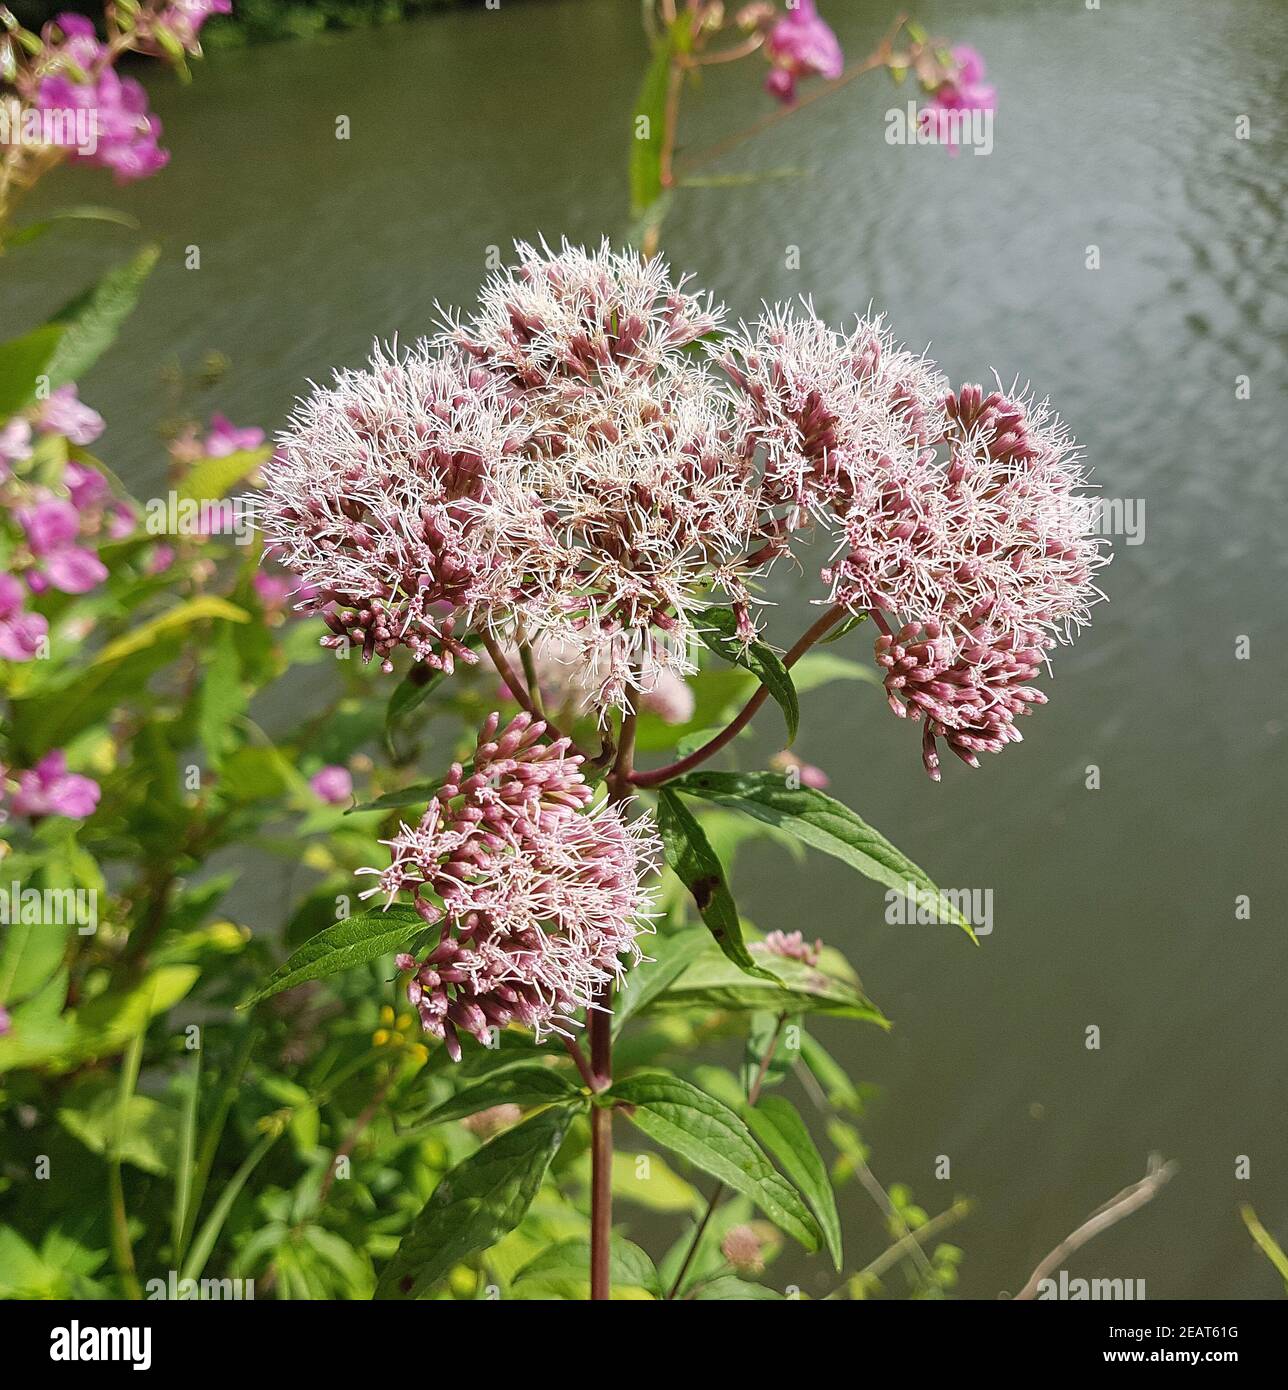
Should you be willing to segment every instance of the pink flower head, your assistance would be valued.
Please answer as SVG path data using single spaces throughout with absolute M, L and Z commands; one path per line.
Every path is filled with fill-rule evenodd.
M 739 1225 L 731 1228 L 721 1241 L 721 1251 L 731 1266 L 738 1272 L 754 1276 L 762 1273 L 765 1267 L 765 1254 L 764 1245 L 760 1237 L 752 1227 L 747 1225 Z
M 80 532 L 81 516 L 73 502 L 45 496 L 32 506 L 18 510 L 18 519 L 26 534 L 28 544 L 38 565 L 27 577 L 32 592 L 41 592 L 50 587 L 69 594 L 80 594 L 88 591 L 107 578 L 107 570 L 95 553 L 74 544 Z
M 0 659 L 23 663 L 34 658 L 48 632 L 47 620 L 41 615 L 22 611 L 25 595 L 22 585 L 14 576 L 0 572 Z
M 39 79 L 34 94 L 34 105 L 41 110 L 86 110 L 92 115 L 95 133 L 92 149 L 69 145 L 65 153 L 71 163 L 110 169 L 119 184 L 153 175 L 168 163 L 169 154 L 157 146 L 161 130 L 159 119 L 149 113 L 146 92 L 134 78 L 121 78 L 113 67 L 99 64 L 103 49 L 92 36 L 92 25 L 88 36 L 79 25 L 69 32 L 65 26 L 72 16 L 62 16 L 59 21 L 69 41 L 54 52 L 55 57 L 64 53 L 86 73 L 86 81 L 76 81 L 67 71 L 56 71 Z
M 25 532 L 28 544 L 33 554 L 39 557 L 73 542 L 78 537 L 80 528 L 80 515 L 72 502 L 46 496 L 35 502 L 33 506 L 19 510 L 18 518 Z
M 37 428 L 44 432 L 62 435 L 76 445 L 85 446 L 95 441 L 106 427 L 100 414 L 80 401 L 75 384 L 68 384 L 53 390 L 36 417 Z
M 323 801 L 330 805 L 341 805 L 350 801 L 353 793 L 353 779 L 347 768 L 339 765 L 329 765 L 324 767 L 311 778 L 309 784 L 314 793 Z
M 236 428 L 223 414 L 215 414 L 211 417 L 210 428 L 206 436 L 203 453 L 207 457 L 225 457 L 236 452 L 255 449 L 264 442 L 264 431 L 256 427 Z
M 302 581 L 308 594 L 298 607 L 322 615 L 333 633 L 323 645 L 353 644 L 367 661 L 378 655 L 385 670 L 392 670 L 391 652 L 402 645 L 435 670 L 451 671 L 456 660 L 477 660 L 456 634 L 457 622 L 469 622 L 496 599 L 493 583 L 499 539 L 487 526 L 483 508 L 499 456 L 522 441 L 489 374 L 450 353 L 438 355 L 423 343 L 400 359 L 375 354 L 368 372 L 337 372 L 336 385 L 301 402 L 277 453 L 266 466 L 262 519 L 270 554 Z M 507 527 L 518 525 L 531 504 L 519 496 L 501 511 Z
M 741 395 L 738 426 L 762 459 L 769 498 L 787 509 L 783 525 L 790 532 L 810 518 L 831 530 L 836 552 L 824 575 L 833 601 L 872 616 L 881 635 L 877 652 L 894 712 L 926 723 L 922 755 L 931 776 L 940 775 L 935 740 L 942 737 L 965 762 L 1019 740 L 1014 718 L 1042 700 L 1030 683 L 1054 642 L 1070 640 L 1100 596 L 1093 582 L 1105 542 L 1090 533 L 1084 474 L 1076 446 L 1045 403 L 969 385 L 954 395 L 933 365 L 896 347 L 877 322 L 862 322 L 852 335 L 838 335 L 811 317 L 778 310 L 733 342 L 719 357 Z
M 401 955 L 398 968 L 413 972 L 407 991 L 427 1033 L 444 1039 L 454 1060 L 460 1057 L 459 1030 L 487 1043 L 490 1029 L 516 1022 L 533 1029 L 539 1041 L 549 1032 L 566 1033 L 575 1011 L 592 1006 L 606 987 L 623 973 L 622 958 L 640 960 L 636 938 L 651 908 L 651 894 L 642 887 L 660 848 L 647 818 L 627 822 L 620 807 L 604 803 L 587 812 L 592 795 L 566 738 L 543 744 L 545 724 L 522 714 L 502 730 L 495 713 L 482 728 L 469 776 L 456 764 L 417 827 L 404 826 L 390 843 L 393 862 L 380 875 L 379 889 L 389 900 L 406 891 L 427 923 L 441 926 L 437 945 L 421 960 Z
M 746 563 L 760 504 L 748 462 L 733 446 L 728 394 L 684 348 L 716 329 L 721 313 L 706 297 L 689 294 L 660 259 L 614 253 L 606 243 L 593 253 L 566 244 L 558 251 L 518 244 L 519 264 L 498 274 L 484 289 L 480 314 L 448 335 L 501 382 L 527 438 L 499 459 L 485 513 L 497 537 L 495 584 L 537 642 L 588 673 L 601 717 L 655 684 L 656 673 L 691 674 L 695 615 L 717 590 L 746 612 L 749 580 L 759 569 Z
M 996 110 L 996 87 L 983 82 L 985 67 L 982 56 L 974 48 L 962 45 L 951 50 L 957 70 L 935 89 L 927 106 L 919 112 L 919 121 L 923 127 L 934 131 L 937 142 L 946 145 L 954 156 L 958 150 L 957 134 L 962 112 Z
M 232 0 L 174 0 L 161 13 L 157 21 L 158 26 L 171 33 L 190 54 L 200 55 L 199 33 L 206 20 L 215 15 L 226 15 L 232 12 Z
M 33 769 L 19 773 L 18 788 L 13 797 L 13 809 L 16 814 L 28 816 L 60 816 L 77 820 L 84 819 L 93 814 L 101 795 L 99 785 L 90 778 L 67 772 L 65 753 L 61 750 L 52 750 Z
M 765 51 L 772 65 L 765 84 L 767 91 L 789 106 L 796 101 L 796 80 L 817 75 L 832 80 L 840 77 L 844 69 L 844 55 L 834 32 L 818 14 L 814 0 L 788 0 L 788 12 L 774 24 L 766 42 Z
M 827 774 L 817 767 L 803 761 L 788 750 L 782 750 L 770 759 L 770 766 L 775 770 L 794 776 L 799 786 L 814 789 L 824 789 L 831 784 Z
M 12 1024 L 11 1017 L 6 1009 L 0 1005 L 0 1037 L 8 1035 L 12 1030 Z

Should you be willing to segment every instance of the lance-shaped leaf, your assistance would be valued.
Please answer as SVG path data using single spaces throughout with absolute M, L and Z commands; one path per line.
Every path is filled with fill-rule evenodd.
M 419 806 L 423 810 L 439 791 L 442 785 L 442 781 L 431 783 L 418 783 L 381 795 L 372 801 L 348 808 L 343 814 L 349 815 L 367 812 L 392 810 L 410 806 Z
M 761 975 L 765 973 L 751 955 L 744 941 L 738 912 L 727 883 L 723 868 L 699 823 L 672 791 L 664 787 L 659 793 L 658 828 L 668 865 L 689 890 L 704 922 L 725 956 L 741 969 L 752 975 Z
M 710 949 L 693 961 L 663 992 L 649 1002 L 652 1010 L 696 1008 L 795 1014 L 816 1013 L 870 1022 L 887 1029 L 890 1023 L 865 995 L 857 981 L 840 970 L 838 953 L 825 952 L 817 967 L 800 960 L 770 955 L 758 956 L 763 974 L 753 978 Z
M 407 949 L 414 940 L 431 930 L 415 910 L 407 906 L 395 904 L 386 911 L 371 911 L 338 923 L 313 937 L 290 956 L 242 1007 L 248 1008 L 271 996 L 306 982 L 327 977 L 368 963 L 389 954 Z
M 795 1107 L 780 1096 L 761 1096 L 756 1106 L 747 1105 L 743 1109 L 743 1117 L 754 1135 L 773 1156 L 807 1201 L 818 1220 L 828 1251 L 838 1272 L 842 1264 L 842 1245 L 840 1220 L 827 1167 Z
M 422 1297 L 457 1263 L 509 1233 L 523 1220 L 579 1108 L 571 1105 L 548 1108 L 486 1144 L 443 1176 L 380 1277 L 375 1296 L 381 1299 L 414 1299 Z
M 150 245 L 128 262 L 111 270 L 94 286 L 65 305 L 55 314 L 53 322 L 65 329 L 47 370 L 53 388 L 77 380 L 113 342 L 121 326 L 134 309 L 144 284 L 158 260 L 159 248 Z
M 609 1094 L 643 1133 L 749 1199 L 771 1220 L 812 1252 L 819 1247 L 819 1226 L 793 1187 L 773 1169 L 737 1112 L 680 1078 L 663 1073 L 641 1073 L 616 1084 Z
M 737 773 L 701 771 L 690 773 L 669 785 L 668 791 L 680 791 L 741 811 L 788 832 L 809 845 L 842 860 L 872 880 L 902 892 L 940 921 L 959 925 L 975 940 L 970 924 L 921 869 L 850 808 L 812 787 L 789 788 L 780 774 L 769 772 Z
M 698 614 L 698 633 L 706 645 L 725 660 L 751 671 L 781 708 L 787 727 L 789 745 L 794 741 L 799 725 L 799 707 L 797 693 L 792 677 L 780 658 L 765 643 L 758 641 L 744 642 L 737 637 L 737 619 L 729 607 L 711 607 Z
M 578 1087 L 565 1075 L 541 1063 L 528 1063 L 513 1066 L 489 1076 L 477 1085 L 468 1087 L 434 1107 L 423 1116 L 422 1123 L 434 1123 L 465 1117 L 500 1104 L 527 1106 L 543 1105 L 574 1100 L 581 1094 Z

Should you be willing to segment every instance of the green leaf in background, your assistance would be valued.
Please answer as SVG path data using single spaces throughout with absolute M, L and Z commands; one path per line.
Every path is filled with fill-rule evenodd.
M 851 809 L 821 791 L 803 787 L 791 790 L 778 772 L 734 773 L 701 771 L 690 773 L 670 784 L 667 791 L 679 791 L 739 810 L 793 834 L 808 845 L 836 857 L 876 882 L 909 895 L 920 906 L 937 912 L 939 920 L 959 925 L 975 941 L 973 928 L 922 870 Z
M 147 1096 L 134 1093 L 121 1108 L 114 1089 L 101 1089 L 83 1106 L 73 1100 L 56 1113 L 64 1129 L 97 1155 L 105 1157 L 114 1149 L 120 1160 L 157 1176 L 168 1177 L 174 1170 L 179 1140 L 179 1118 L 174 1110 Z
M 200 459 L 186 474 L 177 489 L 178 500 L 198 503 L 216 501 L 223 498 L 232 487 L 241 482 L 268 460 L 274 450 L 270 444 L 253 449 L 235 451 L 225 456 Z
M 881 679 L 874 669 L 861 663 L 832 652 L 815 650 L 804 654 L 792 669 L 792 675 L 798 694 L 804 694 L 831 682 L 840 680 L 857 681 L 877 686 L 883 685 Z
M 696 1301 L 731 1301 L 784 1300 L 784 1295 L 765 1286 L 744 1281 L 733 1275 L 722 1275 L 698 1286 L 688 1297 Z
M 670 789 L 663 787 L 659 793 L 658 826 L 667 863 L 691 893 L 704 922 L 722 951 L 734 964 L 752 976 L 765 973 L 751 955 L 743 939 L 739 915 L 726 881 L 723 869 L 698 822 Z
M 795 1190 L 772 1167 L 735 1111 L 682 1079 L 661 1072 L 640 1073 L 612 1086 L 609 1097 L 625 1107 L 630 1120 L 646 1135 L 752 1201 L 773 1222 L 812 1252 L 819 1247 L 819 1227 Z
M 138 230 L 139 224 L 134 217 L 111 208 L 86 205 L 58 210 L 39 220 L 32 222 L 3 235 L 3 245 L 8 249 L 30 243 L 45 235 L 63 223 L 83 221 L 110 223 L 134 230 Z
M 207 619 L 221 619 L 229 622 L 248 623 L 251 616 L 244 610 L 214 595 L 203 595 L 186 600 L 108 644 L 94 656 L 90 667 L 104 666 L 151 646 L 174 631 Z
M 779 657 L 761 641 L 743 642 L 736 637 L 737 619 L 729 607 L 711 607 L 698 614 L 698 633 L 706 645 L 725 660 L 751 671 L 781 708 L 787 727 L 789 746 L 795 739 L 799 724 L 799 707 L 796 687 L 791 675 Z
M 150 245 L 130 261 L 110 271 L 94 286 L 65 305 L 54 316 L 52 322 L 65 330 L 47 370 L 53 388 L 78 380 L 113 342 L 121 326 L 135 307 L 143 285 L 157 262 L 159 249 Z
M 387 911 L 371 911 L 341 922 L 321 932 L 292 954 L 242 1007 L 248 1008 L 276 994 L 308 981 L 324 978 L 367 963 L 403 949 L 429 929 L 414 908 L 394 903 Z
M 756 1106 L 746 1105 L 742 1112 L 744 1120 L 761 1145 L 775 1157 L 783 1170 L 804 1196 L 818 1220 L 829 1254 L 838 1273 L 842 1266 L 842 1241 L 839 1215 L 827 1167 L 795 1107 L 780 1096 L 761 1096 Z
M 766 1011 L 777 1013 L 814 1013 L 862 1020 L 888 1029 L 888 1020 L 864 994 L 838 952 L 824 951 L 818 966 L 782 956 L 756 956 L 762 967 L 761 976 L 753 978 L 710 949 L 696 958 L 663 992 L 649 1002 L 652 1010 L 697 1008 L 710 1009 Z
M 384 794 L 369 802 L 347 808 L 343 814 L 350 815 L 368 812 L 393 810 L 415 805 L 426 807 L 442 786 L 441 782 L 418 783 Z
M 632 215 L 640 218 L 657 200 L 663 192 L 661 180 L 661 154 L 670 70 L 671 46 L 665 42 L 657 46 L 641 87 L 632 118 L 629 175 Z
M 651 1002 L 667 991 L 674 982 L 709 946 L 710 936 L 704 928 L 694 927 L 667 935 L 659 935 L 649 941 L 647 954 L 652 957 L 631 970 L 613 999 L 613 1034 L 618 1034 L 630 1018 L 648 1007 Z
M 493 1075 L 476 1085 L 468 1087 L 436 1106 L 423 1117 L 423 1123 L 434 1123 L 462 1118 L 501 1104 L 532 1106 L 573 1101 L 581 1095 L 580 1090 L 567 1076 L 541 1063 L 527 1063 L 508 1068 Z
M 233 624 L 221 623 L 207 659 L 198 699 L 198 734 L 212 768 L 217 769 L 236 744 L 235 721 L 246 713 L 249 701 L 241 683 L 241 668 Z
M 514 1297 L 529 1299 L 552 1298 L 582 1302 L 589 1298 L 590 1241 L 575 1238 L 562 1241 L 538 1255 L 519 1270 L 512 1285 Z M 612 1298 L 617 1299 L 661 1299 L 663 1295 L 657 1271 L 648 1253 L 614 1232 L 610 1246 L 610 1279 Z
M 867 613 L 852 614 L 839 623 L 820 639 L 817 645 L 822 646 L 829 645 L 841 639 L 867 619 Z
M 49 365 L 63 337 L 63 328 L 56 325 L 47 325 L 23 336 L 0 344 L 0 422 L 34 400 L 37 389 L 37 377 L 49 374 Z
M 535 1197 L 577 1111 L 577 1106 L 550 1107 L 489 1142 L 456 1166 L 441 1179 L 381 1275 L 375 1296 L 382 1299 L 415 1299 L 426 1295 L 456 1263 L 491 1245 L 519 1225 Z

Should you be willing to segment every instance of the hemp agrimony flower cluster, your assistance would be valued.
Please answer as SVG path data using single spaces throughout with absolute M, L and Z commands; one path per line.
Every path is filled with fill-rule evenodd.
M 722 335 L 722 309 L 673 280 L 661 260 L 564 246 L 558 253 L 519 244 L 518 262 L 485 285 L 478 309 L 402 355 L 379 351 L 366 372 L 344 371 L 300 406 L 266 475 L 265 528 L 273 551 L 309 592 L 301 607 L 326 619 L 332 646 L 349 642 L 390 669 L 398 646 L 437 671 L 477 659 L 464 639 L 479 631 L 504 644 L 522 629 L 540 650 L 573 664 L 602 722 L 666 674 L 690 674 L 703 610 L 719 597 L 731 605 L 744 643 L 758 636 L 755 590 L 776 561 L 818 527 L 829 533 L 835 550 L 822 574 L 832 599 L 879 628 L 876 652 L 895 713 L 924 723 L 925 764 L 938 777 L 937 738 L 969 763 L 1019 737 L 1014 718 L 1046 698 L 1030 685 L 1051 646 L 1086 621 L 1103 542 L 1090 534 L 1077 448 L 1044 403 L 968 385 L 955 393 L 930 361 L 896 347 L 880 319 L 862 319 L 848 335 L 832 331 L 807 308 L 769 310 L 756 324 Z
M 356 648 L 391 672 L 396 651 L 445 676 L 485 652 L 525 712 L 501 731 L 497 713 L 485 722 L 470 766 L 455 765 L 417 825 L 401 824 L 375 893 L 407 896 L 437 936 L 427 955 L 398 958 L 423 1027 L 459 1058 L 461 1031 L 483 1041 L 508 1023 L 566 1035 L 577 1011 L 604 1009 L 651 911 L 646 881 L 662 850 L 647 813 L 626 817 L 632 788 L 659 786 L 722 747 L 740 722 L 671 768 L 636 774 L 627 731 L 651 694 L 694 673 L 699 641 L 723 603 L 724 642 L 758 644 L 757 590 L 776 563 L 820 531 L 828 538 L 824 629 L 845 617 L 871 618 L 891 709 L 923 726 L 923 765 L 939 780 L 939 739 L 968 764 L 1020 737 L 1014 722 L 1045 698 L 1032 684 L 1051 647 L 1086 622 L 1102 543 L 1090 534 L 1077 449 L 1044 403 L 968 385 L 954 392 L 932 363 L 895 345 L 880 319 L 861 319 L 848 335 L 825 326 L 808 307 L 768 309 L 756 324 L 722 332 L 722 311 L 651 257 L 519 244 L 517 264 L 492 278 L 472 316 L 447 315 L 437 336 L 406 351 L 377 351 L 366 371 L 346 371 L 301 403 L 266 472 L 263 520 L 270 552 L 300 580 L 297 606 L 326 620 L 325 646 Z M 541 717 L 541 669 L 557 661 L 604 733 L 607 796 L 595 797 L 578 750 Z M 526 692 L 504 653 L 523 654 Z

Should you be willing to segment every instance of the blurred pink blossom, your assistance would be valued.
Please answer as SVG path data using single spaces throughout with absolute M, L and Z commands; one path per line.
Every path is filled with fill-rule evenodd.
M 35 419 L 36 426 L 43 432 L 61 434 L 76 445 L 87 446 L 101 435 L 105 427 L 100 414 L 79 400 L 77 388 L 73 383 L 57 388 L 47 399 Z
M 834 32 L 818 14 L 813 0 L 789 0 L 788 12 L 771 28 L 765 49 L 772 65 L 765 82 L 766 89 L 786 105 L 796 101 L 796 83 L 798 79 L 818 75 L 830 80 L 840 77 L 844 69 L 844 55 Z
M 13 810 L 16 814 L 30 816 L 54 815 L 74 819 L 83 819 L 93 814 L 101 795 L 99 785 L 88 777 L 67 772 L 65 752 L 53 749 L 34 768 L 18 774 L 18 788 L 13 797 Z
M 41 615 L 22 611 L 25 595 L 22 585 L 14 576 L 0 572 L 0 659 L 18 662 L 30 661 L 35 655 L 42 639 L 46 636 L 48 628 L 47 620 Z
M 351 799 L 353 791 L 352 777 L 347 768 L 339 765 L 329 765 L 324 767 L 310 779 L 310 786 L 315 794 L 323 801 L 331 805 L 343 804 Z
M 256 427 L 237 428 L 223 414 L 214 414 L 211 418 L 210 427 L 205 439 L 204 456 L 213 458 L 225 457 L 234 453 L 259 447 L 264 441 L 264 431 Z

